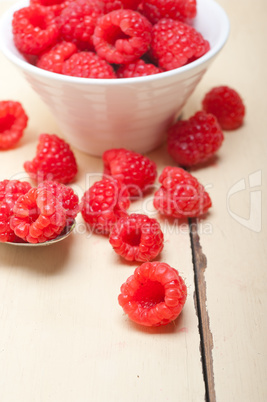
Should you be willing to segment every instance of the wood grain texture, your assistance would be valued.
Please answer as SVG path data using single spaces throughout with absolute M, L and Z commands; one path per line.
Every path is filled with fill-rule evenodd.
M 267 6 L 265 1 L 244 0 L 242 6 L 229 0 L 218 0 L 230 16 L 231 28 L 230 37 L 224 49 L 211 67 L 186 106 L 184 112 L 186 118 L 201 107 L 201 101 L 205 93 L 214 86 L 226 84 L 236 89 L 243 97 L 247 110 L 245 123 L 239 130 L 226 132 L 224 143 L 216 158 L 210 164 L 192 171 L 207 188 L 213 201 L 213 206 L 206 218 L 199 221 L 199 241 L 207 260 L 207 267 L 205 271 L 206 293 L 209 324 L 213 339 L 213 348 L 212 353 L 215 390 L 217 402 L 245 402 L 256 401 L 263 402 L 267 400 L 267 385 L 266 381 L 267 365 L 267 345 L 266 341 L 267 327 L 266 317 L 267 311 L 267 264 L 266 227 L 267 223 L 266 210 L 266 160 L 267 142 L 266 129 L 267 125 L 266 104 L 267 79 L 266 74 L 266 54 L 264 50 L 264 39 L 267 35 L 265 16 L 267 12 Z M 210 226 L 210 233 L 202 230 L 204 224 Z
M 191 252 L 188 222 L 176 223 L 159 218 L 165 234 L 165 246 L 160 258 L 179 270 L 188 287 L 188 298 L 183 312 L 177 321 L 165 327 L 157 329 L 142 328 L 130 322 L 117 302 L 120 287 L 138 264 L 127 264 L 114 253 L 106 238 L 92 234 L 85 229 L 83 221 L 79 215 L 75 232 L 65 241 L 47 248 L 35 249 L 20 249 L 0 243 L 0 402 L 22 402 L 26 401 L 43 402 L 104 402 L 189 401 L 204 402 L 205 392 L 202 370 L 198 321 L 194 303 L 194 275 Z M 32 159 L 35 153 L 38 135 L 44 132 L 62 135 L 48 109 L 27 83 L 19 72 L 0 54 L 0 77 L 1 99 L 12 99 L 21 101 L 29 116 L 29 123 L 24 136 L 18 146 L 12 150 L 0 153 L 0 180 L 7 178 L 28 179 L 23 169 L 23 161 Z M 100 159 L 91 157 L 75 150 L 79 166 L 79 173 L 73 187 L 80 197 L 92 182 L 100 178 L 103 167 Z M 132 212 L 145 212 L 156 217 L 151 196 L 147 196 L 144 202 L 135 202 L 131 207 Z M 158 163 L 159 171 L 171 162 L 163 148 L 149 154 Z M 7 8 L 10 2 L 1 2 L 0 12 Z

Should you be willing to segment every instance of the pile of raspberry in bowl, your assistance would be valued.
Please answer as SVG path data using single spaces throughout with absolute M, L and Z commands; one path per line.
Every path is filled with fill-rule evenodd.
M 196 0 L 74 0 L 30 0 L 30 4 L 14 12 L 12 23 L 13 38 L 16 47 L 26 60 L 40 68 L 53 72 L 66 75 L 87 78 L 103 78 L 107 79 L 122 78 L 128 78 L 156 74 L 178 68 L 198 59 L 210 50 L 210 44 L 191 24 L 197 13 L 197 7 Z

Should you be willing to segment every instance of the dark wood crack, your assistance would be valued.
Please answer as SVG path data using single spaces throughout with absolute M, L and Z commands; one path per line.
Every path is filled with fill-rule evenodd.
M 207 260 L 202 250 L 198 233 L 198 226 L 197 219 L 189 219 L 190 235 L 194 271 L 195 289 L 194 300 L 199 322 L 200 344 L 200 349 L 202 358 L 203 374 L 205 384 L 206 398 L 206 402 L 215 402 L 216 400 L 213 367 L 212 351 L 213 347 L 213 339 L 209 324 L 209 318 L 206 303 L 207 299 L 206 294 L 205 269 L 207 268 Z

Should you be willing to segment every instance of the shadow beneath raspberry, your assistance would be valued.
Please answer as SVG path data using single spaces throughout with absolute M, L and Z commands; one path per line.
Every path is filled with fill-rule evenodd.
M 200 163 L 196 165 L 186 169 L 189 173 L 194 174 L 194 172 L 197 172 L 198 170 L 207 168 L 211 167 L 215 168 L 219 165 L 220 161 L 220 157 L 216 154 L 212 156 L 205 162 L 201 163 Z
M 129 325 L 130 330 L 132 330 L 140 332 L 149 335 L 153 334 L 154 335 L 174 334 L 178 334 L 187 333 L 188 329 L 185 327 L 185 323 L 183 319 L 183 310 L 178 317 L 173 321 L 172 321 L 168 324 L 160 326 L 155 327 L 151 327 L 143 326 L 132 321 L 127 317 L 128 323 L 127 321 L 127 325 Z
M 57 275 L 67 267 L 66 261 L 68 260 L 70 251 L 72 247 L 73 237 L 72 235 L 61 242 L 42 247 L 19 247 L 15 245 L 8 245 L 4 243 L 0 243 L 0 253 L 1 257 L 0 262 L 0 269 L 3 268 L 10 267 L 10 269 L 25 269 L 33 273 L 43 275 Z

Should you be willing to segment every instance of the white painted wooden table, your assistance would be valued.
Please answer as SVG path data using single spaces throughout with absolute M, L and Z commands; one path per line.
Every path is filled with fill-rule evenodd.
M 192 171 L 208 189 L 213 201 L 213 208 L 205 220 L 183 222 L 173 229 L 161 218 L 166 240 L 165 247 L 160 259 L 175 267 L 185 279 L 189 293 L 183 312 L 175 323 L 159 329 L 143 329 L 131 323 L 123 313 L 117 301 L 120 286 L 133 271 L 136 265 L 122 262 L 114 253 L 106 239 L 84 231 L 83 220 L 79 217 L 76 231 L 66 242 L 39 249 L 22 249 L 0 244 L 0 402 L 116 402 L 175 401 L 262 402 L 267 401 L 267 336 L 266 192 L 266 164 L 267 136 L 265 42 L 267 32 L 265 18 L 267 7 L 264 0 L 243 0 L 242 5 L 228 0 L 218 0 L 228 13 L 231 23 L 231 33 L 227 44 L 202 81 L 184 109 L 184 117 L 190 117 L 200 106 L 202 97 L 213 86 L 224 84 L 237 88 L 245 100 L 247 111 L 245 126 L 234 132 L 226 132 L 224 143 L 214 164 Z M 0 179 L 27 178 L 22 163 L 34 156 L 38 135 L 43 132 L 54 133 L 63 136 L 47 108 L 16 69 L 0 54 L 0 100 L 12 99 L 21 101 L 29 116 L 29 124 L 24 137 L 16 149 L 0 153 Z M 80 197 L 87 188 L 87 175 L 102 171 L 102 161 L 75 150 L 79 166 L 79 173 L 74 186 Z M 173 163 L 163 147 L 148 155 L 159 165 L 159 172 L 165 166 Z M 8 8 L 11 2 L 0 0 L 0 13 Z M 140 211 L 144 204 L 138 203 L 131 206 L 131 211 Z M 153 214 L 148 196 L 146 207 Z

